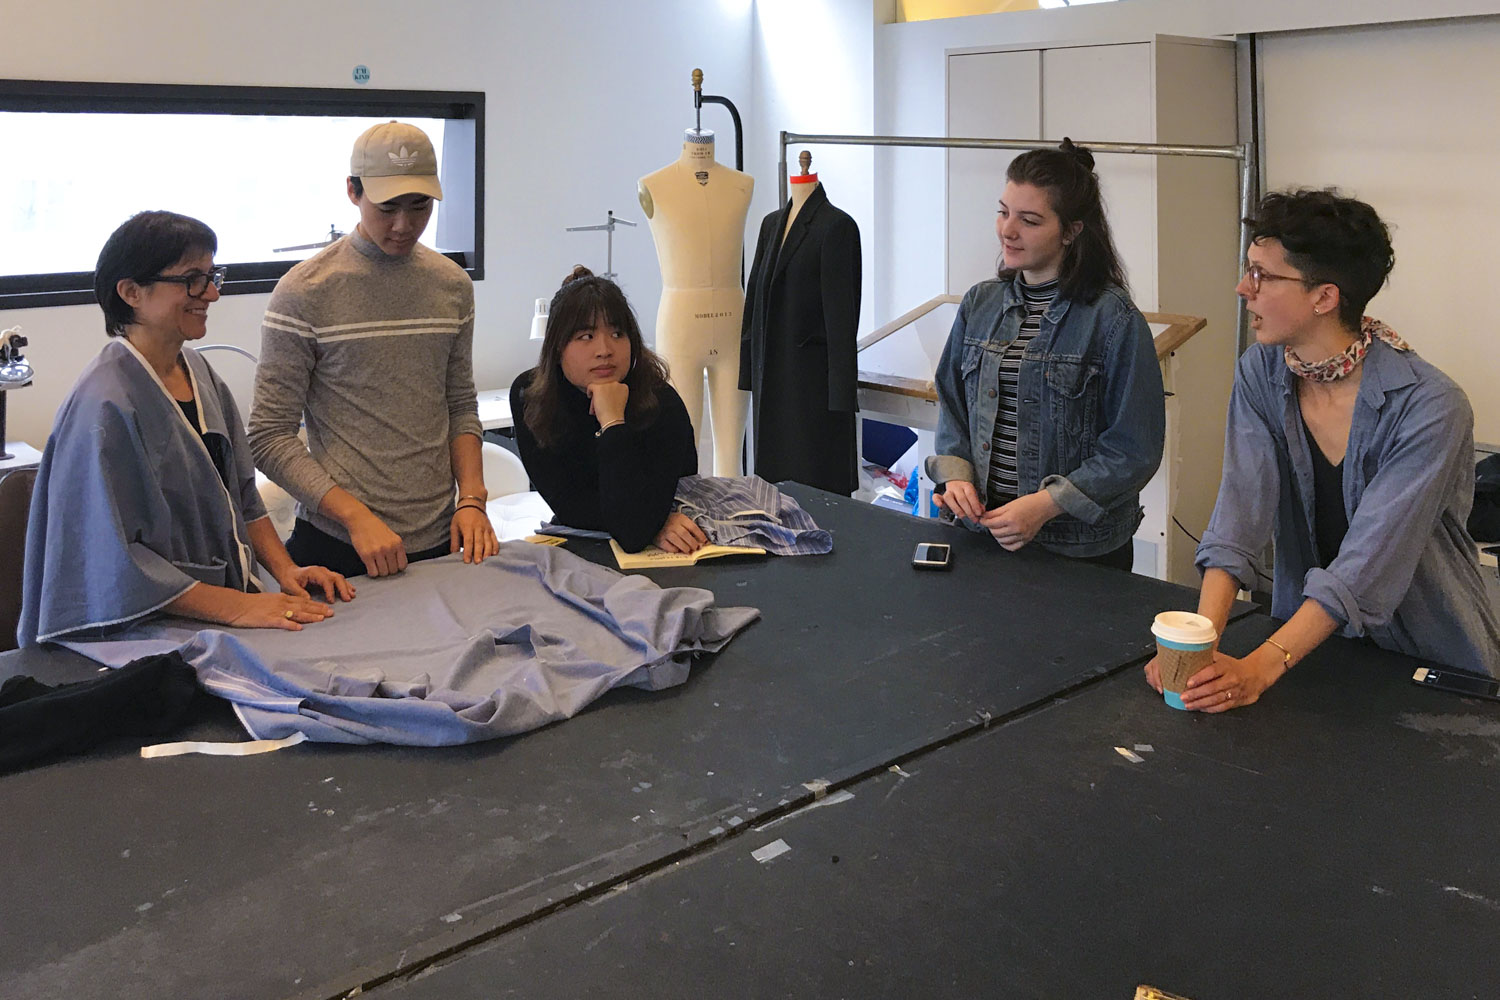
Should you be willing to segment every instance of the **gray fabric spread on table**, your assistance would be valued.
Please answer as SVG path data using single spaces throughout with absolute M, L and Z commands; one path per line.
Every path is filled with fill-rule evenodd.
M 657 691 L 686 681 L 692 653 L 717 650 L 760 614 L 753 608 L 716 608 L 712 592 L 697 588 L 661 588 L 642 576 L 626 576 L 556 548 L 515 542 L 478 566 L 465 565 L 457 555 L 412 565 L 395 577 L 357 580 L 357 599 L 337 606 L 336 616 L 298 632 L 207 627 L 181 618 L 157 617 L 103 641 L 68 643 L 69 647 L 106 665 L 119 666 L 143 655 L 180 649 L 209 691 L 232 702 L 247 730 L 258 739 L 280 738 L 301 731 L 314 741 L 446 746 L 512 735 L 572 716 L 613 686 L 633 686 Z

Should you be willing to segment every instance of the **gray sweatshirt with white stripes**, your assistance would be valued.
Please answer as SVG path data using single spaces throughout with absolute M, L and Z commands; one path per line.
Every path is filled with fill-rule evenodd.
M 448 444 L 462 433 L 482 436 L 472 375 L 473 291 L 471 279 L 456 263 L 420 244 L 409 257 L 391 257 L 355 232 L 295 266 L 275 286 L 263 321 L 261 348 L 248 434 L 256 466 L 298 500 L 298 514 L 326 533 L 348 541 L 343 525 L 317 511 L 323 496 L 336 484 L 358 498 L 402 538 L 407 551 L 426 550 L 448 541 L 455 489 Z M 305 417 L 307 445 L 296 435 Z

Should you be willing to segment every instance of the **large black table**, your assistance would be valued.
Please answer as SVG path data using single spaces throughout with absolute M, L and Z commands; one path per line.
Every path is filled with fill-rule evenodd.
M 587 905 L 570 906 L 421 975 L 375 988 L 375 1000 L 650 995 L 656 997 L 1129 997 L 1143 983 L 1201 1000 L 1258 997 L 1492 997 L 1500 990 L 1500 870 L 1494 863 L 1500 782 L 1500 706 L 1412 686 L 1410 662 L 1361 643 L 1334 639 L 1302 664 L 1257 706 L 1217 717 L 1173 712 L 1131 670 L 847 787 L 854 798 L 799 811 Z M 1225 645 L 1253 646 L 1272 626 L 1260 617 L 1231 628 Z M 765 862 L 751 854 L 779 841 L 791 849 Z
M 652 574 L 661 584 L 712 588 L 721 603 L 759 606 L 764 617 L 670 692 L 615 691 L 576 719 L 513 740 L 437 750 L 306 745 L 258 757 L 140 759 L 131 745 L 1 778 L 0 995 L 91 997 L 330 997 L 384 981 L 535 923 L 539 917 L 743 836 L 754 824 L 977 730 L 1015 718 L 1150 654 L 1149 618 L 1160 608 L 1193 606 L 1187 589 L 1029 551 L 1008 555 L 984 537 L 791 486 L 816 521 L 835 532 L 836 552 L 826 557 L 715 562 Z M 21 652 L 0 656 L 0 677 L 21 671 L 56 678 L 88 669 L 75 657 Z M 225 706 L 210 702 L 182 738 L 244 739 Z M 908 564 L 916 541 L 951 540 L 957 555 L 949 573 L 919 573 Z M 576 552 L 607 562 L 602 545 L 571 543 Z

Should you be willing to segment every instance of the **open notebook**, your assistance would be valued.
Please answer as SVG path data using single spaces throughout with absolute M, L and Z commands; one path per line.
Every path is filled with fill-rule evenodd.
M 708 544 L 691 553 L 686 554 L 666 551 L 651 545 L 636 553 L 629 553 L 623 550 L 617 541 L 610 539 L 610 545 L 620 569 L 625 570 L 694 565 L 701 560 L 733 555 L 766 555 L 766 550 L 759 547 Z

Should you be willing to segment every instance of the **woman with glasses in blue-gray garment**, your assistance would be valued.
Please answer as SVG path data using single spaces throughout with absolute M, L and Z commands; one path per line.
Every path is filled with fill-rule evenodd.
M 93 280 L 110 340 L 83 372 L 60 408 L 39 469 L 29 515 L 18 644 L 93 638 L 158 611 L 234 626 L 297 629 L 330 616 L 335 598 L 352 599 L 355 591 L 343 577 L 322 567 L 294 565 L 260 503 L 244 427 L 231 393 L 198 352 L 183 347 L 206 336 L 208 308 L 218 299 L 225 269 L 213 265 L 216 234 L 199 220 L 167 212 L 143 212 L 126 221 L 109 238 L 99 256 Z M 257 560 L 278 582 L 281 593 L 261 593 L 256 578 Z M 320 591 L 328 603 L 311 598 L 309 591 Z
M 965 294 L 935 375 L 940 408 L 934 455 L 925 462 L 940 507 L 976 530 L 986 530 L 1008 551 L 1035 542 L 1047 550 L 1130 571 L 1134 534 L 1141 518 L 1139 494 L 1161 464 L 1165 422 L 1163 384 L 1148 325 L 1127 294 L 1123 270 L 1107 224 L 1092 154 L 1065 138 L 1060 148 L 1025 152 L 1010 163 L 995 225 L 1003 256 L 998 276 L 976 285 Z
M 1186 708 L 1217 712 L 1251 703 L 1330 635 L 1366 636 L 1385 648 L 1451 667 L 1500 676 L 1500 630 L 1480 576 L 1475 545 L 1464 528 L 1474 493 L 1473 415 L 1464 391 L 1381 322 L 1362 314 L 1395 263 L 1388 230 L 1372 207 L 1328 189 L 1269 194 L 1254 218 L 1246 271 L 1235 290 L 1245 301 L 1256 342 L 1239 361 L 1229 409 L 1222 483 L 1214 512 L 1195 559 L 1204 575 L 1198 609 L 1221 633 L 1237 591 L 1254 587 L 1260 553 L 1275 538 L 1272 616 L 1285 622 L 1267 641 L 1241 659 L 1216 651 L 1213 662 L 1191 678 L 1181 697 Z M 1155 659 L 1144 668 L 1149 683 L 1161 690 Z

